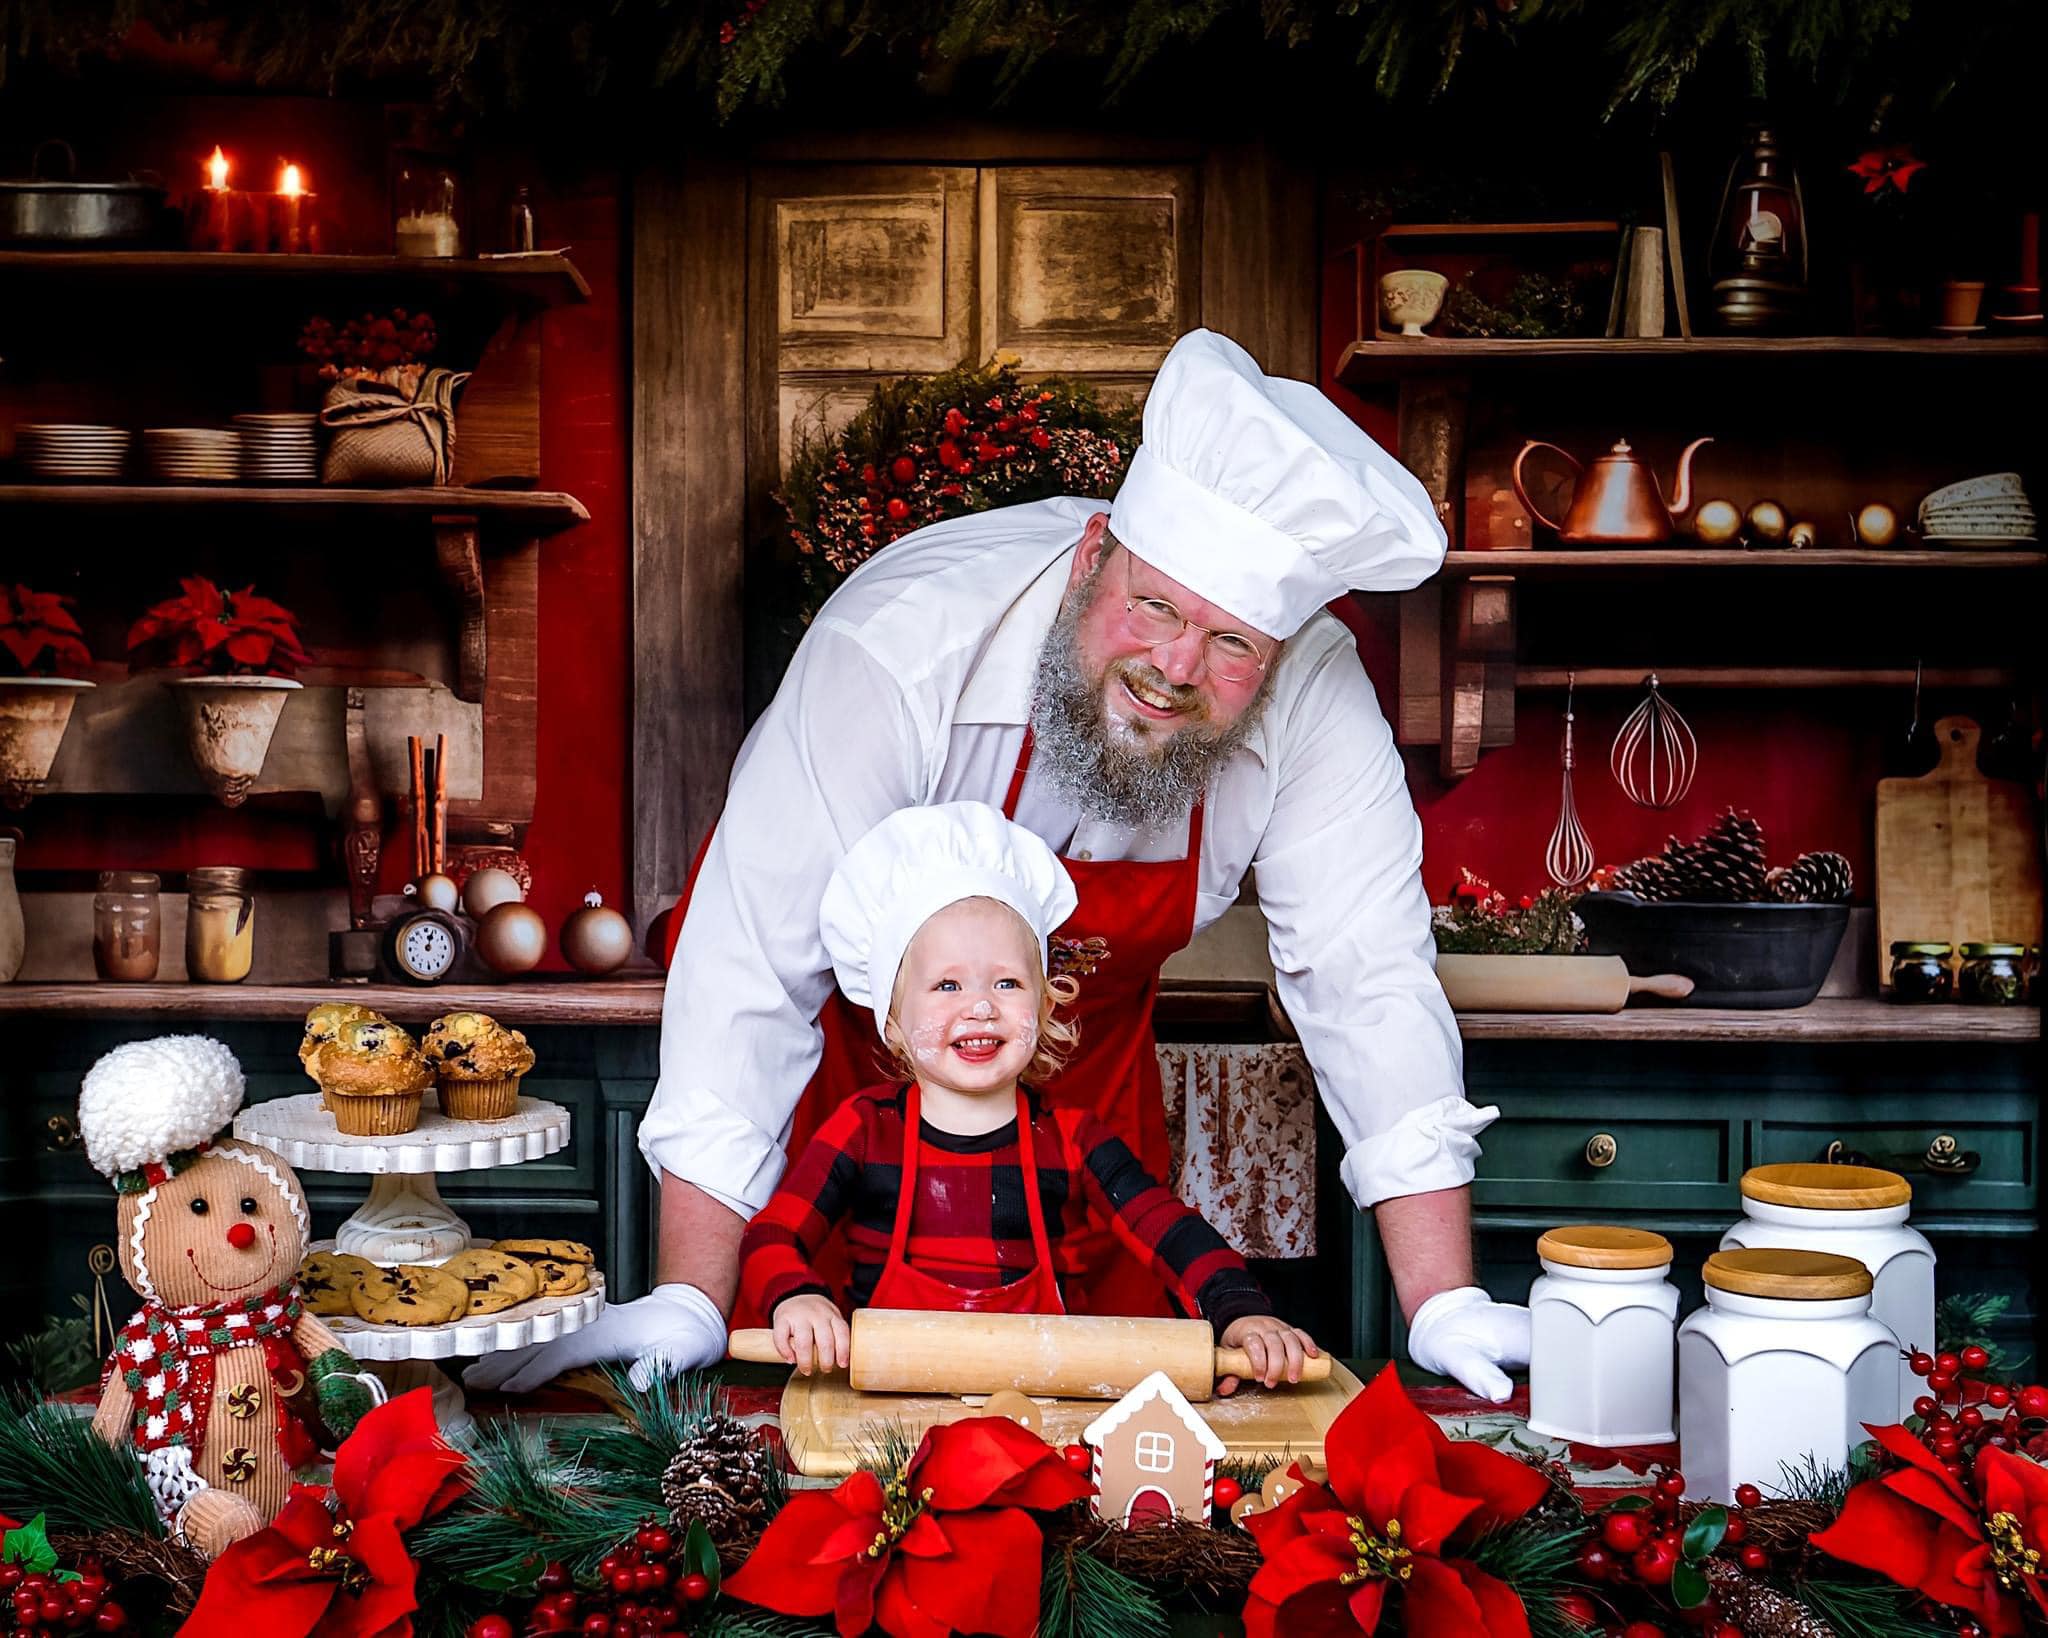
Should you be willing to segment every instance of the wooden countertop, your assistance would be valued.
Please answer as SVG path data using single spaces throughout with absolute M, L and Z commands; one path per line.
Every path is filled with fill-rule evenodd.
M 0 985 L 0 1015 L 37 1013 L 78 1018 L 146 1017 L 170 1020 L 296 1021 L 321 1000 L 353 1000 L 410 1024 L 462 1009 L 490 1012 L 517 1026 L 651 1026 L 659 1023 L 664 982 L 650 974 L 598 980 L 541 979 L 486 986 L 415 987 L 338 984 L 320 986 L 78 983 Z M 1960 1005 L 1900 1005 L 1873 999 L 1818 1000 L 1804 1008 L 1761 1011 L 1642 1006 L 1618 1014 L 1473 1012 L 1459 1015 L 1460 1031 L 1468 1041 L 1527 1040 L 1711 1043 L 1784 1042 L 1815 1044 L 1918 1041 L 2008 1046 L 2039 1041 L 2042 1015 L 2037 1007 L 1991 1008 Z M 1285 1025 L 1265 990 L 1240 984 L 1194 983 L 1163 986 L 1160 1007 L 1182 1036 L 1206 1023 L 1229 1024 L 1236 1031 L 1270 1022 L 1260 1034 L 1285 1035 Z

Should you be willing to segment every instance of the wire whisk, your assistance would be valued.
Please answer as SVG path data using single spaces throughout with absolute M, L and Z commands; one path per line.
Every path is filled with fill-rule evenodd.
M 1592 876 L 1596 862 L 1592 843 L 1578 814 L 1573 791 L 1575 673 L 1568 673 L 1567 693 L 1562 748 L 1561 811 L 1549 841 L 1545 859 L 1547 874 L 1556 885 L 1569 890 L 1578 888 Z
M 1698 741 L 1686 720 L 1662 693 L 1658 676 L 1654 672 L 1645 677 L 1646 697 L 1622 723 L 1611 750 L 1610 771 L 1631 802 L 1652 809 L 1670 809 L 1683 800 L 1691 788 L 1698 766 Z

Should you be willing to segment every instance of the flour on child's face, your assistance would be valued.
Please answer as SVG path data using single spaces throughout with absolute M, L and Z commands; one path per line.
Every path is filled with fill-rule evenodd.
M 966 1094 L 1010 1092 L 1037 1050 L 1042 986 L 1032 933 L 1014 912 L 993 900 L 977 898 L 957 902 L 926 920 L 902 959 L 893 1017 L 921 1082 Z

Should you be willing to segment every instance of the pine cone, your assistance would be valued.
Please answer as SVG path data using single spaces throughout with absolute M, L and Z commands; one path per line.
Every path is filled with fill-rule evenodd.
M 1665 854 L 1646 858 L 1615 871 L 1612 878 L 1612 889 L 1632 893 L 1645 900 L 1667 900 L 1681 896 L 1683 880 L 1673 861 L 1672 850 L 1678 846 L 1674 840 Z
M 1731 811 L 1724 814 L 1693 847 L 1681 849 L 1679 868 L 1688 888 L 1683 896 L 1711 902 L 1754 902 L 1767 897 L 1765 844 L 1760 825 L 1753 817 Z
M 701 1520 L 715 1543 L 728 1541 L 749 1531 L 766 1513 L 770 1453 L 755 1432 L 730 1416 L 714 1415 L 706 1417 L 667 1465 L 661 1483 L 661 1495 L 679 1529 L 686 1529 L 692 1519 Z
M 1806 1606 L 1758 1582 L 1728 1560 L 1716 1558 L 1707 1560 L 1704 1571 L 1723 1616 L 1737 1625 L 1748 1638 L 1838 1638 L 1835 1629 Z
M 1853 886 L 1853 872 L 1848 860 L 1841 854 L 1830 851 L 1802 853 L 1791 866 L 1777 868 L 1768 873 L 1767 884 L 1772 897 L 1783 902 L 1816 903 L 1840 903 L 1849 901 Z

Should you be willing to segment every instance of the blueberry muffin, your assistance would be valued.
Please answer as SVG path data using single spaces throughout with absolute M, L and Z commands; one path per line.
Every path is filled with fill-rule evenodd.
M 408 1032 L 380 1018 L 341 1023 L 333 1039 L 317 1045 L 306 1062 L 340 1131 L 349 1135 L 378 1136 L 403 1134 L 417 1125 L 422 1095 L 433 1082 L 433 1074 Z
M 486 1014 L 460 1011 L 434 1020 L 423 1042 L 423 1054 L 437 1076 L 442 1112 L 454 1119 L 497 1121 L 511 1116 L 516 1105 L 520 1080 L 534 1065 L 535 1055 L 522 1032 L 505 1028 Z

